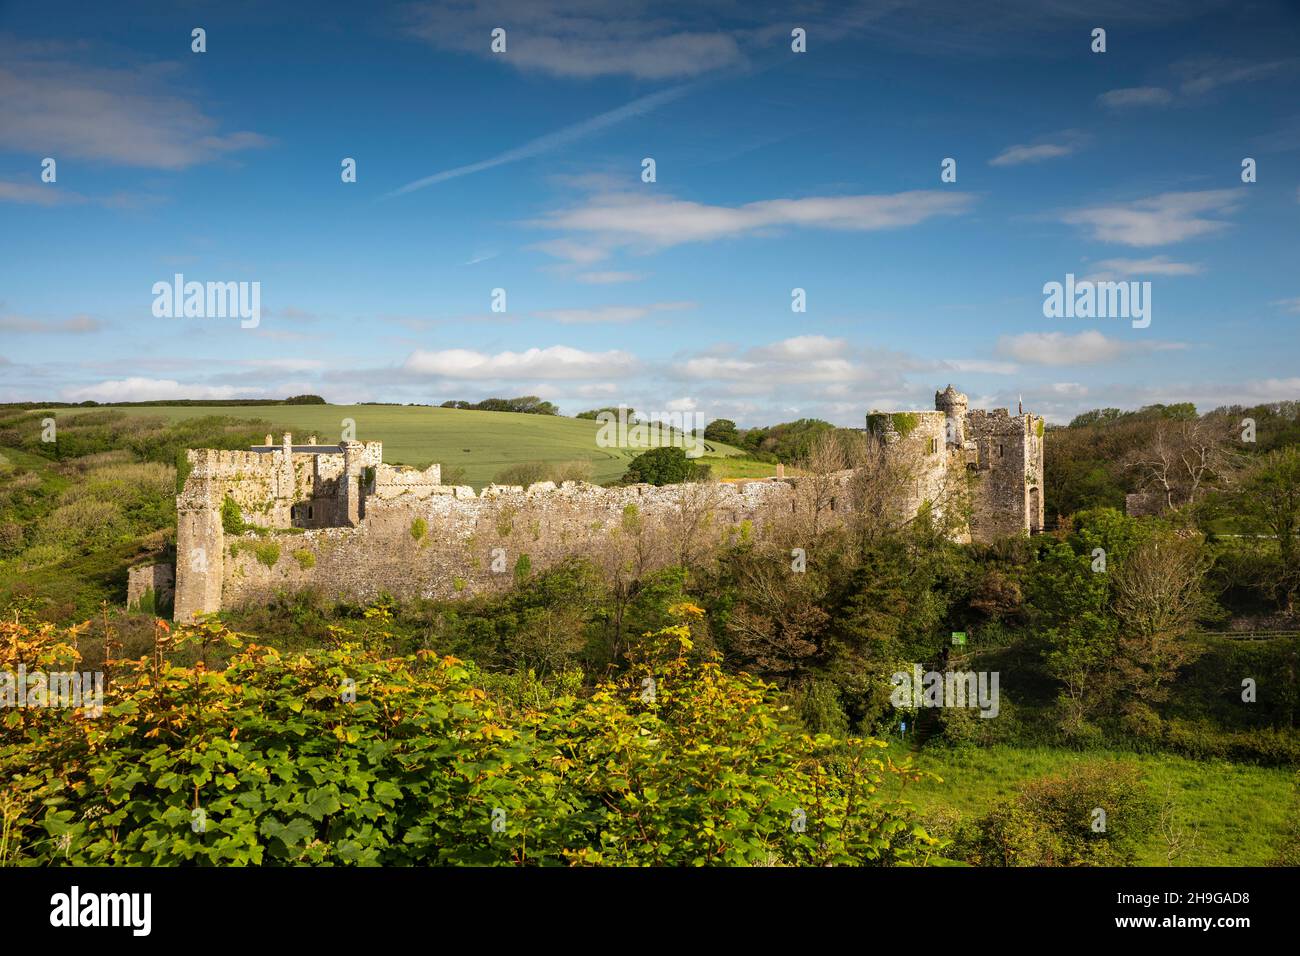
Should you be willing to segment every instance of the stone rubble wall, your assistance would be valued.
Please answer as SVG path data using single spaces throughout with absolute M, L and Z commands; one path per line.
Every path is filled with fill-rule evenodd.
M 160 606 L 171 601 L 174 594 L 174 566 L 170 564 L 157 563 L 128 569 L 127 604 L 128 608 L 137 606 L 147 591 L 153 591 L 155 596 L 155 606 Z
M 364 522 L 355 528 L 310 529 L 303 532 L 226 537 L 221 594 L 223 608 L 267 602 L 279 591 L 315 587 L 330 598 L 366 602 L 386 593 L 398 598 L 451 598 L 508 589 L 518 572 L 544 570 L 574 555 L 605 562 L 643 561 L 648 568 L 672 562 L 684 546 L 696 550 L 740 533 L 744 521 L 757 521 L 765 505 L 794 498 L 792 482 L 770 479 L 736 484 L 639 485 L 609 489 L 583 483 L 539 483 L 527 488 L 490 486 L 477 496 L 470 488 L 442 486 L 426 496 L 370 500 Z

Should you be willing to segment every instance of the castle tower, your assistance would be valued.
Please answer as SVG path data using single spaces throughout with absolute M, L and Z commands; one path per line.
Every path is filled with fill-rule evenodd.
M 360 488 L 363 465 L 364 446 L 358 441 L 342 441 L 341 445 L 343 450 L 344 462 L 343 474 L 339 478 L 339 516 L 343 524 L 355 527 L 360 523 Z
M 952 446 L 963 447 L 965 440 L 965 421 L 968 409 L 968 397 L 963 393 L 957 391 L 951 383 L 946 389 L 935 394 L 935 409 L 945 413 L 945 444 Z
M 212 472 L 221 453 L 210 450 L 189 451 L 187 455 L 192 471 L 177 501 L 177 528 L 174 609 L 174 620 L 189 622 L 195 613 L 208 613 L 220 610 L 224 567 L 224 540 L 220 509 L 220 490 L 213 478 Z
M 293 443 L 291 433 L 285 432 L 282 437 L 282 449 L 278 467 L 276 483 L 277 487 L 277 497 L 293 500 L 294 494 Z

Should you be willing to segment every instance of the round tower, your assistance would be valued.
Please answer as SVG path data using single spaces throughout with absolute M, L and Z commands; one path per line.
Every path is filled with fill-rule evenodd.
M 964 425 L 968 409 L 968 397 L 955 389 L 950 383 L 943 392 L 936 392 L 935 399 L 936 410 L 943 411 L 946 417 L 945 428 L 945 444 L 961 447 L 965 442 Z

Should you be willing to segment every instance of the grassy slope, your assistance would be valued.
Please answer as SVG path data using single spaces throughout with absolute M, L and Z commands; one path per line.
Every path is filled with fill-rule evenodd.
M 1266 866 L 1284 836 L 1291 808 L 1295 770 L 1215 761 L 1200 761 L 1167 754 L 1145 755 L 1095 751 L 1086 752 L 1011 746 L 998 746 L 964 751 L 927 748 L 912 756 L 919 767 L 937 773 L 945 782 L 926 781 L 908 790 L 910 799 L 922 810 L 946 806 L 959 811 L 964 819 L 982 815 L 1003 799 L 1013 796 L 1022 782 L 1063 771 L 1071 762 L 1102 758 L 1137 762 L 1158 800 L 1163 800 L 1167 790 L 1176 805 L 1181 826 L 1188 832 L 1199 831 L 1198 847 L 1171 862 L 1167 860 L 1167 842 L 1157 830 L 1145 844 L 1138 863 L 1147 866 L 1187 865 Z M 890 751 L 901 758 L 897 744 Z
M 357 440 L 382 440 L 385 461 L 423 467 L 436 461 L 446 468 L 463 467 L 468 483 L 480 488 L 507 465 L 533 461 L 562 462 L 584 459 L 592 461 L 593 480 L 600 483 L 620 478 L 638 450 L 596 447 L 597 422 L 562 417 L 424 407 L 305 405 L 297 406 L 246 406 L 198 407 L 169 406 L 120 408 L 129 415 L 161 417 L 170 422 L 213 415 L 270 420 L 293 431 L 296 443 L 315 433 L 321 442 L 337 441 L 345 418 L 355 420 Z M 710 456 L 740 456 L 740 449 L 710 441 L 705 452 Z M 83 410 L 59 409 L 56 414 L 75 414 Z

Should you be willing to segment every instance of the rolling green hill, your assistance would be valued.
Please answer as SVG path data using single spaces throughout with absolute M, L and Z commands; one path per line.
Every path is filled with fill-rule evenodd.
M 314 433 L 322 443 L 337 441 L 348 417 L 354 421 L 356 439 L 383 441 L 385 461 L 422 467 L 438 461 L 446 473 L 455 468 L 464 469 L 464 481 L 480 489 L 502 469 L 516 463 L 538 461 L 558 463 L 585 459 L 591 461 L 594 482 L 602 483 L 622 477 L 630 460 L 643 449 L 600 448 L 595 442 L 600 425 L 592 420 L 540 415 L 406 406 L 332 405 L 287 405 L 279 406 L 182 406 L 114 407 L 131 416 L 159 418 L 172 422 L 215 415 L 267 420 L 293 432 L 296 442 L 303 442 Z M 743 452 L 729 445 L 708 441 L 705 454 L 711 457 L 739 456 Z M 57 416 L 77 415 L 86 409 L 50 409 Z

